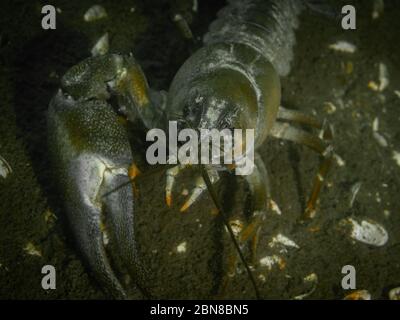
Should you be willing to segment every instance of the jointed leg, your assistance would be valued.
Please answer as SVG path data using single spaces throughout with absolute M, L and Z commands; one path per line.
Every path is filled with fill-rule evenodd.
M 180 210 L 181 212 L 185 212 L 192 204 L 196 202 L 196 201 L 207 189 L 206 183 L 205 182 L 202 176 L 198 176 L 196 179 L 195 186 L 192 190 L 188 198 Z M 207 170 L 211 183 L 214 184 L 218 181 L 219 181 L 219 176 L 218 171 L 214 169 L 210 166 Z
M 255 166 L 251 175 L 246 176 L 246 180 L 249 186 L 251 195 L 252 205 L 252 214 L 250 222 L 238 235 L 239 245 L 243 250 L 250 240 L 250 250 L 253 262 L 255 262 L 257 245 L 262 223 L 265 219 L 268 207 L 271 202 L 269 181 L 267 171 L 263 162 L 258 153 L 255 153 Z M 223 293 L 229 281 L 229 278 L 234 275 L 237 263 L 237 253 L 234 252 L 229 255 L 228 264 L 228 270 L 221 287 L 221 293 Z
M 182 170 L 189 165 L 177 165 L 167 170 L 166 193 L 166 202 L 168 206 L 171 206 L 172 200 L 172 193 L 175 182 L 177 176 Z M 188 198 L 180 210 L 181 212 L 185 212 L 192 204 L 196 202 L 198 198 L 202 195 L 205 190 L 207 190 L 207 187 L 201 175 L 196 178 L 195 187 L 191 192 Z M 219 176 L 218 171 L 210 167 L 206 168 L 210 178 L 210 179 L 213 184 L 219 180 Z
M 176 165 L 166 171 L 166 189 L 165 187 L 166 194 L 166 198 L 165 198 L 167 206 L 170 207 L 172 202 L 172 191 L 175 183 L 176 177 L 185 167 L 184 165 Z
M 320 154 L 323 158 L 316 177 L 313 184 L 311 195 L 307 203 L 305 214 L 305 218 L 313 218 L 315 214 L 315 208 L 322 185 L 324 179 L 330 167 L 332 161 L 333 149 L 329 143 L 332 138 L 332 133 L 327 123 L 321 124 L 313 117 L 304 115 L 297 111 L 285 109 L 281 107 L 279 110 L 278 117 L 283 120 L 291 121 L 321 129 L 321 133 L 320 136 L 314 135 L 300 129 L 295 128 L 288 123 L 277 121 L 271 131 L 271 135 L 277 138 L 288 140 L 308 146 Z
M 246 179 L 250 189 L 252 202 L 252 215 L 250 224 L 242 231 L 239 238 L 239 242 L 243 243 L 251 239 L 252 241 L 252 255 L 254 260 L 256 253 L 256 249 L 258 240 L 258 236 L 261 225 L 266 216 L 267 210 L 271 200 L 269 179 L 266 168 L 263 161 L 258 153 L 255 153 L 255 167 L 253 173 L 247 176 Z
M 278 110 L 277 120 L 291 121 L 299 124 L 303 124 L 308 125 L 315 128 L 320 129 L 322 128 L 320 121 L 316 118 L 310 115 L 304 114 L 299 111 L 295 110 L 287 109 L 281 106 L 280 106 Z

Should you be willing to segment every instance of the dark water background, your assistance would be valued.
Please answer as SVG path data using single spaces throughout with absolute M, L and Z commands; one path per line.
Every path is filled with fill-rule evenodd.
M 400 98 L 394 91 L 400 89 L 400 1 L 385 1 L 385 12 L 378 20 L 371 19 L 372 1 L 349 1 L 357 7 L 357 31 L 344 31 L 336 21 L 309 12 L 302 14 L 292 73 L 283 80 L 283 105 L 328 119 L 335 129 L 335 149 L 344 162 L 344 166 L 335 165 L 327 179 L 315 220 L 305 224 L 298 223 L 318 165 L 318 157 L 307 148 L 273 140 L 266 142 L 260 151 L 270 171 L 273 198 L 283 213 L 279 216 L 270 214 L 262 230 L 258 251 L 259 258 L 276 253 L 267 246 L 272 237 L 281 232 L 300 246 L 282 255 L 286 265 L 280 270 L 276 265 L 271 270 L 257 265 L 254 273 L 264 298 L 290 299 L 309 290 L 302 278 L 314 272 L 318 277 L 318 284 L 310 299 L 341 299 L 346 293 L 341 287 L 341 267 L 347 264 L 355 265 L 357 272 L 357 289 L 368 289 L 374 299 L 387 298 L 387 290 L 400 285 L 400 166 L 393 157 L 396 151 L 400 153 Z M 41 30 L 41 7 L 49 2 L 39 1 L 1 1 L 0 9 L 0 153 L 11 165 L 13 172 L 7 179 L 0 179 L 0 298 L 55 299 L 106 298 L 81 263 L 65 220 L 47 156 L 45 115 L 48 103 L 58 87 L 59 79 L 69 67 L 90 55 L 90 48 L 102 34 L 109 31 L 111 52 L 133 53 L 142 66 L 152 87 L 166 89 L 177 70 L 194 49 L 194 45 L 185 40 L 170 19 L 172 13 L 181 10 L 190 12 L 191 1 L 175 1 L 172 7 L 163 1 L 97 1 L 108 11 L 108 19 L 86 24 L 81 17 L 94 1 L 60 1 L 50 3 L 62 10 L 57 16 L 57 31 Z M 206 195 L 184 215 L 178 210 L 183 201 L 180 191 L 191 186 L 194 174 L 189 170 L 180 180 L 172 209 L 165 206 L 163 192 L 165 180 L 161 173 L 142 181 L 140 186 L 141 196 L 138 212 L 138 239 L 143 256 L 143 263 L 149 270 L 149 287 L 157 298 L 215 298 L 226 268 L 226 259 L 232 247 L 221 221 L 213 212 L 212 200 Z M 389 241 L 385 246 L 377 248 L 353 242 L 338 226 L 340 220 L 349 216 L 372 219 L 383 225 L 389 233 Z M 226 178 L 217 189 L 232 216 L 240 217 L 248 192 L 243 181 Z M 203 33 L 225 1 L 200 1 L 198 14 L 193 14 L 193 33 L 199 38 Z M 225 293 L 226 298 L 254 298 L 254 294 L 245 272 L 232 279 Z M 41 267 L 46 264 L 55 265 L 57 272 L 57 290 L 45 291 L 41 288 Z M 386 65 L 390 75 L 390 85 L 382 92 L 376 92 L 367 87 L 370 81 L 378 81 L 379 62 Z M 337 40 L 347 40 L 359 48 L 354 54 L 338 53 L 327 48 Z M 379 131 L 389 144 L 383 148 L 373 137 L 372 122 L 379 118 Z M 360 181 L 362 185 L 353 206 L 349 206 L 351 186 Z M 177 253 L 176 246 L 183 242 L 187 243 L 187 253 Z M 336 113 L 327 112 L 326 101 L 336 105 Z M 37 254 L 28 254 L 29 248 L 37 249 Z

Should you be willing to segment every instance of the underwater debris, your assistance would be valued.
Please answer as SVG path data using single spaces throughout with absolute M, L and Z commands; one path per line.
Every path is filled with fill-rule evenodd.
M 41 252 L 33 243 L 30 242 L 26 244 L 26 246 L 22 249 L 29 255 L 35 256 L 42 257 L 42 253 Z
M 357 195 L 362 185 L 362 182 L 356 182 L 351 188 L 351 195 L 349 203 L 349 207 L 352 208 Z
M 390 82 L 389 77 L 389 73 L 387 67 L 384 63 L 379 63 L 379 83 L 375 83 L 377 82 L 371 80 L 368 84 L 368 88 L 374 91 L 378 92 L 382 92 L 389 86 Z
M 192 39 L 193 39 L 193 35 L 188 23 L 184 17 L 180 14 L 175 14 L 173 18 L 173 21 L 177 26 L 184 38 L 189 40 Z
M 269 207 L 275 214 L 279 215 L 283 214 L 282 213 L 279 207 L 275 201 L 271 199 L 270 199 L 269 203 Z
M 12 173 L 12 169 L 11 167 L 5 159 L 1 156 L 0 157 L 0 177 L 6 179 L 8 175 Z
M 272 248 L 276 247 L 280 247 L 281 248 L 280 253 L 286 253 L 287 251 L 286 247 L 289 247 L 299 249 L 300 247 L 292 240 L 285 236 L 281 234 L 279 234 L 272 238 L 273 239 L 269 242 L 268 246 Z
M 374 91 L 379 91 L 379 85 L 374 81 L 369 81 L 368 86 L 368 88 Z
M 197 12 L 198 10 L 198 0 L 193 0 L 192 10 L 193 12 Z
M 400 152 L 393 150 L 392 157 L 392 159 L 396 162 L 399 167 L 400 165 Z
M 285 263 L 283 259 L 279 256 L 277 255 L 274 255 L 270 256 L 266 256 L 262 258 L 259 260 L 260 266 L 265 267 L 270 271 L 271 269 L 272 271 L 272 267 L 277 264 L 280 270 L 284 269 L 285 265 Z
M 91 51 L 92 56 L 98 56 L 107 54 L 109 50 L 109 37 L 108 33 L 105 33 L 96 43 L 93 47 Z
M 383 214 L 385 218 L 389 218 L 390 216 L 390 211 L 386 209 L 383 211 Z
M 339 167 L 343 167 L 347 164 L 346 163 L 339 155 L 335 153 L 333 156 L 336 162 Z
M 229 223 L 233 233 L 235 236 L 235 237 L 239 236 L 239 235 L 243 229 L 243 225 L 244 226 L 242 221 L 238 219 L 234 220 L 231 220 Z M 225 226 L 226 232 L 228 232 L 227 228 Z
M 381 92 L 387 88 L 390 82 L 389 79 L 389 74 L 387 66 L 383 63 L 380 63 L 379 66 L 379 79 L 380 83 L 379 90 Z
M 379 119 L 376 117 L 375 117 L 372 124 L 372 129 L 374 132 L 378 132 L 379 130 Z
M 396 287 L 398 288 L 394 288 L 389 291 L 389 299 L 392 300 L 400 300 L 400 287 Z
M 181 243 L 177 246 L 176 250 L 177 252 L 178 253 L 185 253 L 187 249 L 187 242 L 185 241 Z
M 385 137 L 378 132 L 373 132 L 373 136 L 374 138 L 380 146 L 385 148 L 389 145 Z
M 384 0 L 374 0 L 373 4 L 372 19 L 376 20 L 382 16 L 384 12 Z
M 44 212 L 43 216 L 44 214 L 44 219 L 46 223 L 52 224 L 57 220 L 57 216 L 49 209 L 48 209 Z
M 303 279 L 304 283 L 312 286 L 310 290 L 307 292 L 300 295 L 294 297 L 293 299 L 296 300 L 302 300 L 307 297 L 311 295 L 316 289 L 318 284 L 318 278 L 317 274 L 313 273 L 311 273 Z
M 102 19 L 107 17 L 107 13 L 105 9 L 105 8 L 100 5 L 94 5 L 88 9 L 84 15 L 84 21 L 89 22 L 90 22 Z
M 340 52 L 344 53 L 348 53 L 352 54 L 356 52 L 357 48 L 355 45 L 349 42 L 342 40 L 341 40 L 328 46 L 329 49 Z
M 353 239 L 360 242 L 370 245 L 379 247 L 384 246 L 387 242 L 389 237 L 387 232 L 383 226 L 372 220 L 368 219 L 358 221 L 353 218 L 348 218 L 341 221 L 340 225 L 344 227 L 350 227 L 350 231 L 349 236 Z
M 265 282 L 266 281 L 266 277 L 262 274 L 260 274 L 259 273 L 258 278 L 261 282 Z
M 366 290 L 358 290 L 349 294 L 344 297 L 344 300 L 371 300 L 371 294 Z
M 335 113 L 337 109 L 335 105 L 333 103 L 329 102 L 325 102 L 324 105 L 324 110 L 327 114 L 331 114 Z

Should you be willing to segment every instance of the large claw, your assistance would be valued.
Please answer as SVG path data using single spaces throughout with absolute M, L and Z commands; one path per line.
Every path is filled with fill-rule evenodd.
M 63 87 L 51 101 L 48 113 L 49 145 L 57 171 L 66 211 L 82 255 L 96 278 L 107 292 L 116 298 L 127 298 L 127 293 L 121 280 L 123 275 L 128 275 L 146 296 L 148 294 L 144 289 L 144 272 L 140 265 L 135 238 L 135 204 L 132 184 L 130 183 L 129 170 L 133 162 L 133 158 L 124 124 L 107 100 L 109 94 L 107 82 L 118 80 L 109 64 L 100 65 L 94 82 L 91 66 L 84 62 L 82 66 L 74 67 L 85 73 L 66 75 L 63 80 Z M 120 62 L 121 56 L 110 56 L 108 62 Z M 88 86 L 92 80 L 93 84 L 79 92 L 79 86 Z M 134 83 L 129 84 L 138 90 Z M 143 97 L 136 102 L 145 101 Z M 131 93 L 134 99 L 137 93 Z M 139 93 L 147 94 L 143 90 Z M 97 64 L 100 60 L 94 60 Z

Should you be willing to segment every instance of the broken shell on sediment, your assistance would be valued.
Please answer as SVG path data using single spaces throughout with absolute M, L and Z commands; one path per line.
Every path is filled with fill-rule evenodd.
M 332 50 L 344 53 L 348 53 L 352 54 L 352 53 L 356 52 L 357 48 L 355 45 L 349 42 L 341 40 L 342 41 L 337 41 L 337 42 L 330 45 L 329 46 L 328 48 Z
M 109 37 L 108 33 L 105 33 L 96 43 L 93 47 L 91 51 L 92 56 L 98 56 L 107 54 L 109 50 Z
M 5 159 L 1 156 L 0 157 L 0 177 L 5 178 L 3 179 L 7 178 L 8 175 L 12 173 L 12 169 L 11 167 Z
M 376 246 L 382 246 L 386 244 L 389 237 L 387 232 L 383 226 L 372 220 L 366 219 L 359 221 L 352 218 L 348 218 L 343 220 L 339 223 L 343 226 L 350 226 L 350 237 L 353 239 L 366 244 Z
M 41 250 L 37 247 L 31 242 L 30 242 L 26 244 L 26 246 L 22 249 L 29 255 L 35 256 L 42 257 L 42 255 Z
M 398 288 L 391 289 L 389 292 L 389 299 L 392 300 L 400 300 L 400 287 L 396 287 Z
M 358 290 L 349 294 L 344 297 L 344 300 L 371 300 L 371 294 L 366 290 Z
M 279 234 L 272 238 L 268 245 L 272 248 L 277 247 L 280 249 L 279 253 L 285 253 L 287 252 L 287 248 L 294 248 L 299 249 L 299 246 L 294 241 L 287 237 L 281 234 Z
M 107 17 L 107 13 L 105 9 L 105 8 L 100 5 L 94 5 L 88 9 L 84 15 L 84 19 L 86 22 L 90 22 L 102 19 Z
M 271 271 L 273 266 L 276 265 L 278 265 L 279 269 L 282 270 L 285 268 L 285 262 L 280 256 L 276 255 L 271 255 L 273 256 L 266 256 L 260 259 L 259 262 L 259 263 L 261 267 L 265 267 L 270 271 Z
M 304 284 L 311 285 L 311 288 L 306 292 L 293 298 L 295 300 L 302 300 L 307 297 L 311 295 L 316 289 L 318 284 L 318 277 L 316 273 L 312 273 L 303 278 Z

